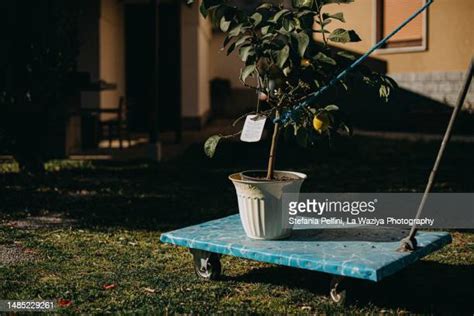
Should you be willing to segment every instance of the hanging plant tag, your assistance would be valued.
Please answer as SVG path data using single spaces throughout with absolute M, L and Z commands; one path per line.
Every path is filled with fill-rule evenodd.
M 264 126 L 266 121 L 266 117 L 264 116 L 252 115 L 248 115 L 246 118 L 241 135 L 240 140 L 246 142 L 257 142 L 261 139 L 263 132 Z

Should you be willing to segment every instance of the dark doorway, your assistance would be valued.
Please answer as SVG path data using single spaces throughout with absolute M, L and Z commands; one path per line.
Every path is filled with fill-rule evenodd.
M 180 97 L 181 93 L 180 62 L 181 57 L 180 50 L 180 1 L 162 1 L 158 9 L 158 28 L 159 32 L 158 53 L 158 75 L 156 87 L 153 82 L 153 66 L 156 60 L 155 49 L 156 39 L 153 39 L 153 14 L 149 4 L 127 4 L 125 11 L 125 28 L 127 97 L 129 106 L 129 125 L 133 131 L 142 132 L 148 131 L 150 109 L 152 105 L 154 88 L 158 93 L 158 122 L 160 131 L 176 131 L 178 139 L 181 128 L 181 102 Z
M 155 44 L 151 41 L 153 28 L 152 17 L 149 6 L 145 4 L 127 4 L 125 10 L 125 39 L 126 61 L 126 90 L 128 105 L 128 117 L 130 129 L 137 132 L 146 132 L 148 129 L 148 121 L 147 116 L 152 100 L 152 73 L 154 58 L 153 50 Z
M 180 140 L 181 124 L 181 51 L 180 11 L 181 1 L 170 0 L 172 1 L 161 1 L 159 7 L 159 60 L 158 85 L 159 83 L 158 96 L 158 107 L 160 130 L 174 130 L 178 141 Z

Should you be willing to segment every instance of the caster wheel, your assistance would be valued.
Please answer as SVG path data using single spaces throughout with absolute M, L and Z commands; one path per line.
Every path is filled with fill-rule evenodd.
M 214 280 L 218 279 L 221 275 L 222 267 L 220 261 L 220 256 L 217 254 L 205 251 L 192 249 L 191 252 L 193 254 L 194 268 L 196 275 L 201 278 L 207 280 Z
M 335 277 L 331 279 L 330 290 L 330 296 L 333 302 L 337 304 L 338 305 L 345 305 L 347 301 L 347 290 L 342 283 L 343 283 L 344 279 L 343 277 Z

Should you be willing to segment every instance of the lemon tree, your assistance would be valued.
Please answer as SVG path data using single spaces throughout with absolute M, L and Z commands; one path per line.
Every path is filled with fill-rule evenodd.
M 256 106 L 254 113 L 268 117 L 270 122 L 275 122 L 271 150 L 273 150 L 282 130 L 290 137 L 295 137 L 298 143 L 304 146 L 314 145 L 323 137 L 336 133 L 346 133 L 350 131 L 333 100 L 326 99 L 317 101 L 305 108 L 296 110 L 295 108 L 304 97 L 326 85 L 356 58 L 345 51 L 332 49 L 331 43 L 347 43 L 361 41 L 356 31 L 332 26 L 334 21 L 345 22 L 343 13 L 327 13 L 324 7 L 329 4 L 348 4 L 354 0 L 292 0 L 289 5 L 272 1 L 263 1 L 250 11 L 239 8 L 233 1 L 217 0 L 203 0 L 200 5 L 200 12 L 205 18 L 209 18 L 213 25 L 226 35 L 222 48 L 228 55 L 233 53 L 238 55 L 242 62 L 240 77 L 242 84 L 257 91 Z M 354 87 L 357 82 L 379 87 L 380 97 L 386 99 L 396 85 L 392 80 L 361 66 L 344 79 L 340 80 L 334 88 L 338 94 L 345 93 Z M 212 157 L 219 140 L 224 136 L 214 135 L 205 144 L 206 155 Z M 283 124 L 278 122 L 279 114 L 293 110 L 291 118 Z M 269 161 L 268 177 L 272 178 L 274 161 Z M 270 152 L 270 157 L 274 157 L 275 152 Z

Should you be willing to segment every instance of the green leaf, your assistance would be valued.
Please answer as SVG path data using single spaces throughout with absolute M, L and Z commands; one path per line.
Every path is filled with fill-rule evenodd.
M 350 40 L 350 39 L 348 31 L 340 28 L 337 28 L 339 29 L 335 29 L 329 36 L 328 39 L 331 40 L 335 42 L 339 42 L 343 43 L 351 41 Z
M 250 46 L 245 46 L 241 47 L 239 51 L 239 55 L 242 61 L 244 62 L 248 60 L 249 55 L 255 54 L 255 51 L 254 51 L 252 46 L 248 45 Z
M 206 155 L 210 158 L 211 158 L 214 156 L 216 148 L 219 142 L 222 137 L 219 135 L 213 135 L 207 139 L 204 145 L 204 151 Z
M 317 14 L 316 12 L 311 10 L 305 9 L 300 12 L 298 12 L 296 16 L 299 18 L 303 17 L 303 16 L 311 14 L 312 16 L 313 14 L 313 16 Z
M 222 32 L 227 32 L 229 29 L 231 22 L 232 21 L 227 21 L 225 17 L 226 16 L 223 16 L 220 21 L 220 28 Z
M 252 21 L 253 19 L 253 24 L 254 26 L 258 26 L 262 21 L 263 17 L 261 13 L 255 12 L 257 13 L 254 13 L 251 17 Z
M 386 103 L 387 102 L 388 102 L 389 97 L 390 93 L 390 87 L 382 84 L 379 89 L 379 93 L 380 97 L 384 99 Z
M 352 30 L 348 30 L 350 31 L 341 28 L 337 28 L 339 29 L 335 29 L 329 36 L 328 39 L 334 42 L 346 43 L 349 42 L 356 42 L 361 40 L 359 36 Z
M 243 44 L 246 40 L 251 38 L 251 36 L 250 35 L 246 35 L 241 37 L 235 42 L 236 47 L 237 47 Z
M 234 10 L 235 9 L 223 4 L 221 5 L 206 5 L 206 7 L 208 11 L 211 18 L 211 20 L 215 26 L 217 26 L 222 29 L 221 25 L 226 23 L 226 21 L 228 21 L 229 25 L 233 18 L 231 16 Z M 225 31 L 222 32 L 227 32 L 227 30 Z
M 289 37 L 285 33 L 284 33 L 281 30 L 277 31 L 280 34 L 272 40 L 272 45 L 274 49 L 274 51 L 278 51 L 282 49 L 283 49 L 284 46 L 288 44 L 289 41 Z
M 204 2 L 202 2 L 199 7 L 200 12 L 203 17 L 206 18 L 207 18 L 208 14 L 208 10 L 207 9 Z M 188 2 L 189 4 L 189 1 Z
M 299 130 L 301 127 L 300 125 L 296 124 L 292 124 L 294 133 L 294 137 L 295 136 L 297 135 Z
M 315 21 L 315 17 L 316 13 L 314 12 L 311 14 L 306 14 L 300 17 L 299 17 L 301 29 L 308 30 L 312 29 L 313 26 Z
M 388 76 L 383 75 L 379 75 L 383 81 L 387 83 L 392 89 L 397 89 L 398 87 L 398 85 L 395 80 Z
M 262 4 L 255 9 L 257 10 L 266 9 L 270 9 L 272 6 L 272 4 L 270 3 L 264 3 Z
M 231 37 L 227 36 L 226 36 L 224 40 L 222 49 L 224 49 L 228 44 L 231 40 Z
M 229 37 L 234 37 L 239 35 L 242 29 L 243 24 L 241 24 L 243 23 L 239 24 L 230 30 L 228 34 Z
M 353 130 L 351 126 L 346 124 L 347 123 L 341 122 L 339 128 L 340 128 L 344 129 L 346 133 L 350 136 L 354 135 L 353 134 Z
M 346 91 L 350 90 L 349 89 L 349 88 L 346 83 L 342 80 L 339 80 L 339 83 L 343 86 Z
M 324 27 L 325 26 L 331 23 L 333 21 L 330 19 L 326 19 L 322 21 L 322 23 L 318 21 L 316 21 L 317 23 Z
M 310 40 L 309 36 L 304 32 L 301 32 L 294 35 L 298 43 L 298 51 L 300 55 L 300 57 L 304 57 L 305 52 L 309 44 Z
M 345 23 L 346 22 L 344 16 L 342 12 L 337 12 L 339 13 L 332 14 L 330 17 L 334 19 L 338 20 Z
M 262 35 L 266 35 L 268 33 L 270 26 L 271 25 L 268 25 L 261 28 Z
M 277 59 L 277 65 L 282 69 L 287 60 L 289 56 L 290 49 L 288 45 L 286 45 L 278 52 Z
M 268 21 L 271 22 L 276 23 L 284 14 L 288 14 L 290 11 L 287 9 L 283 9 L 279 11 Z
M 313 58 L 315 59 L 322 62 L 333 65 L 336 65 L 336 61 L 330 57 L 325 54 L 321 52 L 320 52 Z
M 229 55 L 233 52 L 236 47 L 236 42 L 235 42 L 233 43 L 229 46 L 229 47 L 227 51 L 227 55 Z
M 333 14 L 323 13 L 323 19 L 325 20 L 329 18 L 335 19 L 341 21 L 341 22 L 345 22 L 345 20 L 342 12 L 340 12 Z
M 325 107 L 324 110 L 328 112 L 332 111 L 336 111 L 339 110 L 339 107 L 335 105 L 329 105 Z
M 338 53 L 337 51 L 337 55 L 338 55 L 351 60 L 355 60 L 356 57 L 353 55 L 345 51 L 339 51 Z
M 283 27 L 286 31 L 291 32 L 294 28 L 293 22 L 285 18 L 284 20 L 283 18 Z
M 200 14 L 205 18 L 207 18 L 211 11 L 215 10 L 221 7 L 222 5 L 219 1 L 213 0 L 209 1 L 202 1 L 199 7 Z M 194 2 L 194 0 L 190 0 L 188 1 Z
M 291 22 L 294 27 L 294 29 L 298 30 L 302 30 L 302 26 L 301 22 L 298 18 L 294 17 Z
M 256 69 L 256 65 L 254 64 L 246 66 L 242 70 L 241 68 L 241 73 L 240 78 L 242 82 L 245 82 L 249 75 L 251 75 Z

